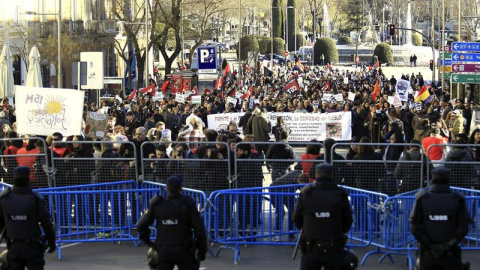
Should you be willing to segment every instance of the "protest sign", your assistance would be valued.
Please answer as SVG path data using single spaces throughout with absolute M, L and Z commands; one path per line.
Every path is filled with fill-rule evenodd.
M 18 132 L 22 134 L 37 135 L 41 135 L 46 136 L 51 135 L 55 132 L 60 132 L 63 136 L 80 135 L 83 118 L 84 92 L 75 90 L 50 88 L 44 88 L 21 86 L 15 86 L 15 104 L 18 127 Z

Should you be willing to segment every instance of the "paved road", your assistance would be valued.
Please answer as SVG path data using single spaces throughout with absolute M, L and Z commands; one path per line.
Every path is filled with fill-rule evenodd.
M 83 270 L 88 269 L 117 270 L 130 269 L 128 270 L 143 269 L 147 269 L 146 264 L 146 255 L 148 248 L 143 245 L 136 247 L 130 242 L 125 242 L 120 245 L 116 245 L 109 243 L 85 243 L 76 245 L 72 245 L 63 249 L 63 260 L 58 260 L 55 254 L 46 254 L 47 265 L 46 269 L 55 270 Z M 290 259 L 294 247 L 252 246 L 245 247 L 241 246 L 241 252 L 242 260 L 236 265 L 233 264 L 233 252 L 228 250 L 223 250 L 218 257 L 207 256 L 207 260 L 202 265 L 202 269 L 225 269 L 246 270 L 275 269 L 275 270 L 298 269 L 300 261 L 300 255 L 294 260 Z M 377 261 L 382 255 L 372 255 L 364 265 L 359 267 L 359 269 L 385 270 L 408 269 L 405 263 L 406 261 L 404 256 L 393 256 L 395 263 L 390 262 L 388 259 L 379 264 Z M 479 269 L 480 261 L 479 253 L 475 251 L 465 251 L 463 260 L 472 262 L 472 269 Z M 373 250 L 372 248 L 358 248 L 353 250 L 361 257 L 367 252 Z M 217 245 L 212 248 L 216 249 Z

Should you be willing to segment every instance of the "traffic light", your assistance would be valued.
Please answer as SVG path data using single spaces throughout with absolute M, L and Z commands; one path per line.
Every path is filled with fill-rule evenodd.
M 433 70 L 433 60 L 430 60 L 429 64 L 430 70 L 434 71 Z
M 389 24 L 389 34 L 390 36 L 394 36 L 395 34 L 395 24 Z

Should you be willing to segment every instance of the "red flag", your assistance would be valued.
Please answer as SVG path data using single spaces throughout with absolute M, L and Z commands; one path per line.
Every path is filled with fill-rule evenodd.
M 375 85 L 374 87 L 374 91 L 372 93 L 372 97 L 375 102 L 377 98 L 377 94 L 378 96 L 380 93 L 380 88 L 378 80 L 377 80 Z
M 170 81 L 166 81 L 162 84 L 161 88 L 161 92 L 162 90 L 163 94 L 166 94 L 167 91 L 170 83 Z
M 326 91 L 330 91 L 330 83 L 328 80 L 323 87 L 321 89 L 322 92 Z
M 245 99 L 248 98 L 253 95 L 254 89 L 254 87 L 252 86 L 250 86 L 248 91 L 241 96 L 240 97 L 241 99 Z
M 128 97 L 127 99 L 130 101 L 134 99 L 136 97 L 137 93 L 137 89 L 134 89 Z
M 235 97 L 236 93 L 236 90 L 235 89 L 231 90 L 228 94 L 230 96 Z
M 297 81 L 291 81 L 291 82 L 284 86 L 283 90 L 289 95 L 291 95 L 299 91 L 300 91 L 299 85 L 298 85 Z
M 230 72 L 231 72 L 229 64 L 227 63 L 226 67 L 225 68 L 223 73 L 223 77 L 227 77 Z
M 192 90 L 191 95 L 199 95 L 199 92 L 197 86 L 194 86 Z
M 223 78 L 221 77 L 219 77 L 216 82 L 214 89 L 218 89 L 222 87 L 223 83 Z
M 145 94 L 147 93 L 151 93 L 152 96 L 155 96 L 156 93 L 155 88 L 155 84 L 153 84 L 149 86 L 140 90 L 140 92 Z
M 375 65 L 376 69 L 377 68 L 380 66 L 380 62 L 378 60 Z

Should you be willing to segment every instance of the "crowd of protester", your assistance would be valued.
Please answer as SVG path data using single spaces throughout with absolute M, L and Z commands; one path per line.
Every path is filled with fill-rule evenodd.
M 40 154 L 35 158 L 4 158 L 2 174 L 6 177 L 16 165 L 32 166 L 32 180 L 38 186 L 48 186 L 46 174 L 52 161 L 40 155 L 46 151 L 48 156 L 66 159 L 55 163 L 55 185 L 79 184 L 130 179 L 164 182 L 169 175 L 178 174 L 184 176 L 184 186 L 211 191 L 224 188 L 262 186 L 264 177 L 262 167 L 264 159 L 274 181 L 289 172 L 297 159 L 301 160 L 302 173 L 312 182 L 314 177 L 312 169 L 315 162 L 340 160 L 353 161 L 335 163 L 335 178 L 347 185 L 390 193 L 412 190 L 422 185 L 430 166 L 436 166 L 444 161 L 463 162 L 452 167 L 452 184 L 464 187 L 476 187 L 478 166 L 474 163 L 480 160 L 480 147 L 467 147 L 460 144 L 480 144 L 480 129 L 470 130 L 475 104 L 470 97 L 467 102 L 450 99 L 448 89 L 424 82 L 421 74 L 405 74 L 400 78 L 409 81 L 413 90 L 408 101 L 396 108 L 388 102 L 388 96 L 395 95 L 396 77 L 387 78 L 380 67 L 366 67 L 352 71 L 343 71 L 328 65 L 309 67 L 277 66 L 267 71 L 244 66 L 240 86 L 237 86 L 238 76 L 235 71 L 227 75 L 217 89 L 204 89 L 200 104 L 193 104 L 188 97 L 184 103 L 177 103 L 171 91 L 165 88 L 163 98 L 138 92 L 131 100 L 120 94 L 120 98 L 105 100 L 98 105 L 94 102 L 85 102 L 84 117 L 88 111 L 108 113 L 108 131 L 104 138 L 91 138 L 82 134 L 65 138 L 59 132 L 48 136 L 46 148 L 41 140 L 28 139 L 27 134 L 17 134 L 14 109 L 4 100 L 0 117 L 0 136 L 8 139 L 1 150 L 7 157 L 21 153 Z M 308 142 L 305 153 L 297 157 L 287 140 L 292 131 L 279 116 L 273 126 L 266 116 L 267 112 L 326 113 L 352 112 L 352 142 L 361 144 L 352 144 L 346 157 L 331 151 L 335 141 L 330 139 Z M 226 114 L 231 112 L 244 112 L 238 123 L 232 122 L 218 131 L 208 127 L 207 115 Z M 415 91 L 419 91 L 425 84 L 433 98 L 427 102 L 414 103 Z M 298 91 L 288 92 L 283 86 L 295 79 L 301 87 Z M 325 94 L 343 94 L 343 100 L 325 99 Z M 208 159 L 210 165 L 204 166 L 187 160 Z M 84 160 L 74 163 L 73 158 L 98 158 L 90 163 Z M 425 163 L 414 168 L 407 163 L 421 160 Z M 78 142 L 65 145 L 62 141 L 96 141 L 89 144 Z M 376 159 L 383 165 L 371 170 Z M 380 88 L 380 93 L 372 93 L 377 82 Z M 256 159 L 260 162 L 241 162 L 242 159 Z M 228 97 L 236 97 L 236 103 L 227 102 Z M 385 143 L 381 146 L 372 146 L 365 143 Z M 445 144 L 445 147 L 436 146 L 427 151 L 433 144 Z M 271 144 L 270 134 L 274 135 L 276 143 Z M 157 92 L 164 82 L 158 80 Z M 354 93 L 355 98 L 349 98 L 348 92 Z

